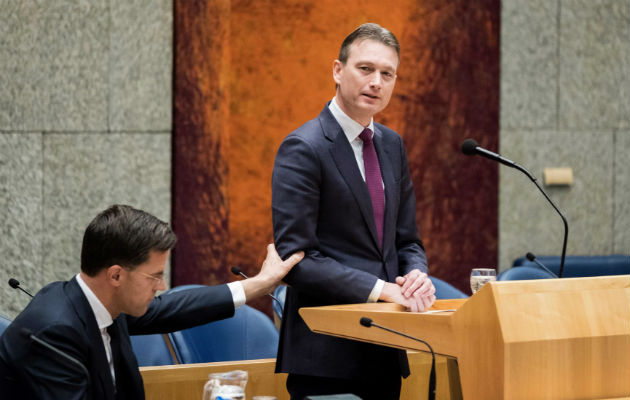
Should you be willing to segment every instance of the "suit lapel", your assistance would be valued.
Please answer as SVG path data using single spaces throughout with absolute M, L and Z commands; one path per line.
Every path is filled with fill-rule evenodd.
M 127 398 L 134 399 L 145 398 L 142 380 L 139 371 L 137 361 L 134 355 L 129 338 L 125 317 L 121 315 L 115 321 L 110 330 L 112 338 L 112 353 L 115 357 L 116 365 L 117 386 L 119 390 L 118 398 Z
M 330 112 L 327 105 L 319 116 L 320 120 L 325 136 L 333 142 L 330 151 L 333 159 L 340 173 L 353 194 L 365 222 L 372 238 L 374 246 L 381 252 L 375 225 L 370 195 L 368 191 L 357 164 L 355 156 L 351 146 L 341 128 Z
M 86 330 L 86 335 L 90 338 L 91 346 L 86 367 L 91 375 L 91 383 L 94 387 L 91 390 L 92 393 L 104 393 L 103 399 L 115 399 L 115 391 L 104 347 L 94 314 L 77 281 L 74 277 L 67 285 L 65 290 L 68 297 L 78 316 L 83 323 Z M 96 382 L 96 377 L 98 377 L 98 382 Z

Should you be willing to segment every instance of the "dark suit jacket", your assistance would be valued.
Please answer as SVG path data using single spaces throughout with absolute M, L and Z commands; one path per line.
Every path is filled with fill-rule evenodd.
M 277 154 L 272 179 L 272 205 L 274 238 L 279 254 L 284 257 L 298 250 L 305 250 L 306 256 L 284 279 L 289 284 L 283 317 L 277 365 L 277 371 L 308 375 L 349 378 L 376 374 L 385 370 L 407 376 L 408 367 L 405 356 L 392 349 L 312 333 L 297 313 L 300 307 L 366 302 L 378 278 L 392 283 L 396 276 L 403 275 L 415 268 L 427 272 L 427 260 L 415 223 L 415 198 L 402 139 L 397 133 L 380 124 L 375 124 L 374 141 L 384 182 L 386 202 L 382 250 L 378 244 L 370 197 L 350 144 L 340 126 L 326 106 L 317 118 L 308 122 L 285 138 Z
M 129 334 L 142 334 L 165 333 L 183 329 L 232 316 L 234 312 L 232 296 L 226 285 L 199 288 L 156 297 L 151 303 L 146 314 L 138 318 L 122 314 L 116 320 L 122 356 L 116 371 L 118 395 L 114 394 L 115 390 L 100 333 L 93 313 L 75 278 L 67 282 L 55 282 L 44 287 L 7 329 L 0 339 L 0 397 L 10 399 L 145 399 L 142 380 L 129 338 Z M 23 327 L 30 329 L 35 335 L 80 361 L 89 370 L 90 380 L 89 386 L 82 369 L 19 334 Z M 6 393 L 15 393 L 9 397 Z

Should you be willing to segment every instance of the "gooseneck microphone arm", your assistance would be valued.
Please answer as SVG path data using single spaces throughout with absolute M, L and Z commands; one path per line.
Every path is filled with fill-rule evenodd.
M 462 153 L 469 156 L 478 155 L 499 162 L 507 166 L 517 169 L 523 173 L 532 181 L 562 219 L 564 226 L 564 235 L 561 259 L 560 267 L 558 275 L 561 279 L 563 272 L 565 260 L 568 234 L 568 224 L 566 219 L 554 203 L 538 183 L 535 177 L 524 168 L 518 164 L 495 153 L 478 146 L 477 142 L 472 139 L 466 139 L 462 144 Z
M 543 263 L 539 261 L 533 253 L 529 252 L 526 254 L 526 258 L 531 262 L 533 262 L 542 269 L 554 276 L 557 277 L 559 276 L 546 267 Z
M 25 327 L 20 328 L 20 335 L 32 341 L 45 348 L 66 360 L 78 366 L 82 371 L 85 375 L 87 380 L 87 387 L 91 386 L 90 385 L 90 375 L 87 369 L 84 364 L 75 358 L 71 356 L 65 352 L 58 349 L 54 346 L 43 340 L 34 335 L 32 331 Z
M 243 277 L 245 279 L 249 279 L 249 277 L 243 273 L 241 269 L 237 266 L 232 266 L 230 270 L 234 275 Z M 274 300 L 275 300 L 280 307 L 283 308 L 282 304 L 273 294 L 269 293 L 267 294 Z
M 368 327 L 374 326 L 378 328 L 400 336 L 402 336 L 415 341 L 420 342 L 427 346 L 431 353 L 432 357 L 432 365 L 430 373 L 429 387 L 428 400 L 435 400 L 436 381 L 435 360 L 435 355 L 434 351 L 428 342 L 423 340 L 406 334 L 398 331 L 378 324 L 373 322 L 373 320 L 367 317 L 362 317 L 359 322 L 363 326 Z

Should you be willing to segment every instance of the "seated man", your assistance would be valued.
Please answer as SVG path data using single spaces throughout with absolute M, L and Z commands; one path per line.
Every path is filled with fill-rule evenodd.
M 163 333 L 185 329 L 232 316 L 235 309 L 246 301 L 269 292 L 304 255 L 296 253 L 283 262 L 272 245 L 268 245 L 267 256 L 258 275 L 244 281 L 177 292 L 164 296 L 155 297 L 156 291 L 166 289 L 163 277 L 165 266 L 177 237 L 166 223 L 143 211 L 122 205 L 114 205 L 101 213 L 89 224 L 84 235 L 81 256 L 81 272 L 69 281 L 52 283 L 43 288 L 0 337 L 0 394 L 6 399 L 144 399 L 143 383 L 128 335 Z M 69 361 L 31 339 L 26 330 L 77 360 L 86 368 Z

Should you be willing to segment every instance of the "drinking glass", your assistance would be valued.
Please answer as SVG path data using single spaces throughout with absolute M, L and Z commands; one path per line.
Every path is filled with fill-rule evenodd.
M 496 270 L 491 268 L 474 268 L 471 272 L 470 283 L 473 294 L 477 292 L 484 284 L 490 281 L 496 281 Z
M 248 371 L 237 370 L 223 373 L 210 373 L 208 382 L 205 384 L 204 389 L 203 400 L 227 399 L 236 400 L 245 400 L 245 388 L 248 378 Z

